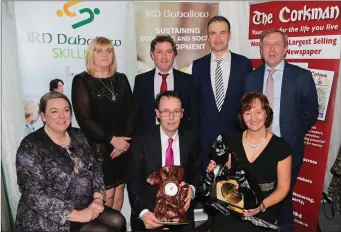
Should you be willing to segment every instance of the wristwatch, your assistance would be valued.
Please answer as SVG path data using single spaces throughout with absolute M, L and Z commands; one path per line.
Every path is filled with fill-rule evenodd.
M 262 202 L 261 204 L 262 208 L 261 212 L 265 212 L 266 210 L 265 204 Z

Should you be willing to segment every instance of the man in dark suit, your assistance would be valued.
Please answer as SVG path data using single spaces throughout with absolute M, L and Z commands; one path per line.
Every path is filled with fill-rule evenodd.
M 191 204 L 191 200 L 194 196 L 196 187 L 200 184 L 200 175 L 202 167 L 201 158 L 198 140 L 193 132 L 188 130 L 178 129 L 182 117 L 184 113 L 181 96 L 175 91 L 167 91 L 159 94 L 156 100 L 155 112 L 160 122 L 159 126 L 154 125 L 144 136 L 136 137 L 132 144 L 133 163 L 132 167 L 135 175 L 131 182 L 128 185 L 128 193 L 132 207 L 131 220 L 131 224 L 133 231 L 139 231 L 155 229 L 162 230 L 164 229 L 153 213 L 158 186 L 148 184 L 146 180 L 153 171 L 159 169 L 164 166 L 175 165 L 179 165 L 183 167 L 185 172 L 185 180 L 190 186 L 185 202 L 185 209 L 191 223 L 187 225 L 168 226 L 170 231 L 180 231 L 187 232 L 194 231 L 194 212 Z M 172 156 L 169 161 L 169 153 Z
M 175 69 L 173 67 L 174 60 L 177 54 L 177 50 L 173 39 L 168 35 L 158 35 L 151 43 L 150 53 L 155 65 L 155 69 L 142 74 L 136 75 L 133 94 L 135 104 L 136 114 L 138 115 L 136 129 L 136 134 L 139 135 L 144 134 L 150 128 L 158 123 L 155 116 L 154 107 L 155 98 L 159 92 L 170 90 L 178 91 L 182 96 L 184 108 L 184 114 L 181 123 L 181 128 L 197 131 L 198 119 L 197 106 L 194 89 L 194 84 L 192 76 Z
M 247 78 L 245 82 L 245 92 L 254 91 L 263 92 L 267 97 L 274 113 L 273 122 L 271 126 L 271 131 L 278 136 L 282 137 L 287 141 L 291 148 L 292 152 L 292 169 L 291 188 L 286 198 L 282 201 L 279 209 L 278 222 L 282 232 L 293 231 L 292 189 L 295 184 L 303 161 L 304 149 L 304 137 L 317 120 L 318 114 L 318 101 L 316 87 L 310 71 L 288 63 L 284 61 L 287 52 L 288 44 L 288 38 L 286 34 L 279 30 L 267 30 L 262 33 L 260 40 L 260 52 L 265 64 L 254 70 Z
M 209 156 L 210 147 L 219 134 L 227 134 L 238 130 L 237 117 L 239 104 L 244 92 L 244 81 L 248 73 L 252 71 L 252 64 L 250 60 L 243 56 L 233 53 L 228 50 L 228 44 L 231 37 L 231 27 L 229 22 L 224 16 L 215 16 L 209 20 L 207 28 L 208 32 L 208 39 L 212 52 L 209 54 L 193 62 L 192 71 L 196 87 L 196 91 L 199 110 L 199 130 L 201 139 L 202 152 L 204 167 L 207 167 L 209 161 L 208 154 Z M 207 231 L 213 223 L 213 218 L 209 216 L 209 220 L 198 228 L 199 231 Z M 210 215 L 215 214 L 212 211 Z

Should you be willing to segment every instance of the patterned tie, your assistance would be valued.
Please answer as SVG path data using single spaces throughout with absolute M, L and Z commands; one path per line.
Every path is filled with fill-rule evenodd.
M 217 61 L 216 59 L 217 65 L 215 72 L 215 83 L 216 99 L 216 103 L 218 111 L 222 111 L 221 110 L 224 100 L 224 90 L 223 79 L 222 70 L 220 66 L 220 64 L 222 61 L 222 59 L 218 59 Z
M 160 92 L 164 92 L 167 91 L 167 84 L 166 79 L 169 74 L 168 73 L 164 74 L 159 72 L 158 75 L 160 75 L 162 78 L 162 82 L 160 90 Z
M 167 166 L 171 166 L 174 165 L 174 156 L 172 147 L 173 139 L 171 138 L 168 139 L 169 144 L 167 149 L 166 152 L 166 161 L 165 165 Z
M 269 103 L 270 107 L 273 108 L 274 91 L 274 84 L 273 75 L 276 70 L 274 69 L 268 69 L 269 73 L 266 85 L 264 94 L 267 96 Z
M 268 69 L 269 73 L 266 85 L 264 94 L 268 99 L 270 107 L 273 109 L 274 91 L 274 84 L 273 75 L 276 70 L 274 69 Z M 272 131 L 272 126 L 271 126 L 267 129 L 270 131 Z

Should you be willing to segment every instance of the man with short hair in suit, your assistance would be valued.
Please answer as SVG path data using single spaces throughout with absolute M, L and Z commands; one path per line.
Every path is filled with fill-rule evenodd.
M 133 93 L 137 118 L 136 133 L 138 135 L 144 134 L 150 128 L 159 123 L 158 122 L 155 117 L 154 108 L 155 97 L 161 92 L 169 90 L 174 90 L 179 92 L 182 96 L 184 108 L 184 113 L 180 127 L 186 129 L 191 129 L 197 132 L 198 119 L 197 106 L 194 88 L 193 76 L 173 68 L 173 65 L 177 52 L 175 43 L 171 36 L 167 35 L 157 35 L 151 43 L 150 53 L 155 65 L 155 69 L 138 75 L 136 75 Z
M 209 54 L 193 62 L 192 71 L 196 87 L 196 91 L 199 110 L 199 129 L 201 140 L 202 152 L 204 167 L 207 167 L 209 161 L 208 157 L 211 146 L 219 134 L 228 134 L 238 130 L 239 128 L 237 121 L 238 108 L 244 92 L 244 82 L 248 73 L 252 71 L 252 64 L 249 59 L 241 55 L 229 51 L 228 44 L 231 38 L 231 28 L 230 23 L 224 16 L 215 16 L 209 20 L 207 27 L 208 39 L 212 52 Z M 213 217 L 209 217 L 209 220 L 198 228 L 199 231 L 207 231 L 213 223 Z M 214 216 L 214 211 L 209 214 Z
M 164 166 L 175 165 L 179 165 L 184 168 L 185 176 L 185 182 L 190 185 L 184 206 L 191 224 L 169 226 L 168 231 L 176 231 L 189 232 L 194 231 L 194 211 L 191 205 L 191 201 L 195 194 L 196 188 L 200 183 L 202 165 L 199 144 L 196 134 L 189 130 L 179 129 L 180 121 L 184 114 L 184 110 L 180 94 L 175 91 L 166 91 L 159 94 L 156 100 L 155 111 L 157 117 L 161 125 L 155 125 L 143 136 L 139 136 L 135 138 L 132 144 L 132 152 L 133 162 L 132 166 L 135 176 L 128 185 L 128 190 L 130 201 L 132 206 L 131 223 L 133 231 L 156 230 L 162 231 L 164 229 L 163 225 L 159 223 L 153 212 L 156 202 L 156 198 L 158 186 L 149 184 L 145 181 L 153 171 L 159 169 Z
M 291 188 L 287 196 L 281 203 L 279 208 L 278 221 L 281 231 L 285 232 L 293 230 L 292 190 L 296 182 L 304 156 L 304 137 L 317 120 L 318 114 L 318 101 L 316 87 L 310 71 L 288 63 L 284 61 L 287 52 L 288 44 L 288 37 L 284 32 L 274 29 L 265 31 L 261 34 L 260 43 L 260 53 L 262 58 L 266 63 L 254 70 L 247 78 L 245 82 L 245 92 L 254 91 L 263 92 L 267 97 L 274 113 L 273 122 L 270 128 L 273 133 L 280 137 L 282 137 L 287 141 L 291 148 L 293 161 L 292 164 Z

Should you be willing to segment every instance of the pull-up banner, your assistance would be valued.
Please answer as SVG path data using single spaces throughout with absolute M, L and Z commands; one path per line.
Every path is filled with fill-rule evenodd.
M 319 105 L 319 113 L 318 120 L 305 137 L 305 149 L 304 160 L 293 194 L 293 200 L 295 227 L 295 232 L 309 232 L 316 231 L 318 220 L 319 211 L 329 147 L 336 91 L 340 60 L 340 46 L 341 24 L 340 11 L 341 5 L 341 1 L 272 1 L 274 2 L 257 3 L 250 5 L 250 12 L 249 43 L 250 52 L 254 67 L 257 67 L 262 64 L 259 51 L 259 43 L 260 35 L 263 30 L 272 29 L 279 29 L 288 34 L 289 38 L 289 45 L 286 58 L 286 61 L 302 67 L 311 71 L 317 88 Z

